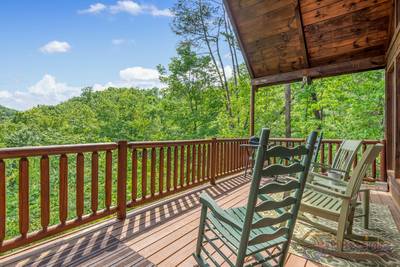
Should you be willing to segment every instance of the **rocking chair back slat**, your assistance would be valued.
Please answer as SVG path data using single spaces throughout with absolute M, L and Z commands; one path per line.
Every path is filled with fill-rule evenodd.
M 277 165 L 271 165 L 266 168 L 262 170 L 261 175 L 265 177 L 269 177 L 273 175 L 277 176 L 280 175 L 287 175 L 301 172 L 305 168 L 299 163 L 295 163 L 289 166 L 285 166 L 276 164 Z
M 263 202 L 256 206 L 255 211 L 258 212 L 263 212 L 265 211 L 277 209 L 287 207 L 287 206 L 295 204 L 296 200 L 294 197 L 289 197 L 291 196 L 287 197 L 284 200 L 280 201 L 268 200 Z
M 362 143 L 361 141 L 357 140 L 347 140 L 343 141 L 333 160 L 332 167 L 332 168 L 340 170 L 342 170 L 348 175 L 349 175 L 352 165 L 353 162 Z M 346 177 L 343 178 L 347 179 Z
M 272 194 L 281 192 L 285 192 L 300 188 L 300 183 L 296 181 L 292 180 L 288 182 L 283 184 L 276 182 L 272 182 L 262 187 L 258 190 L 258 194 Z

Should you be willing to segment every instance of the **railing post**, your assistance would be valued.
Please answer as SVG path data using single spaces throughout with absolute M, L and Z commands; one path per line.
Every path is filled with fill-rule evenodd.
M 380 177 L 382 181 L 387 182 L 387 163 L 386 150 L 387 146 L 386 144 L 386 140 L 381 140 L 381 142 L 383 145 L 383 149 L 380 154 Z
M 117 205 L 118 209 L 117 214 L 118 219 L 122 220 L 126 218 L 126 192 L 127 170 L 127 141 L 119 141 L 118 144 L 118 166 L 117 189 Z
M 217 162 L 216 155 L 216 148 L 217 150 L 216 144 L 217 140 L 216 138 L 212 138 L 211 143 L 211 164 L 210 169 L 211 167 L 211 172 L 210 183 L 213 185 L 215 185 L 216 167 Z

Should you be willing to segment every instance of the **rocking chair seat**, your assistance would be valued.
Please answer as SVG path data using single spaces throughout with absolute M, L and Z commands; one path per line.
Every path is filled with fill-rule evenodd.
M 329 219 L 335 220 L 339 218 L 343 200 L 340 198 L 333 196 L 320 192 L 306 188 L 304 191 L 302 201 L 301 211 L 306 212 L 313 212 L 318 211 L 320 216 Z
M 208 212 L 207 217 L 211 223 L 209 226 L 213 233 L 219 237 L 230 249 L 234 251 L 238 250 L 240 244 L 241 230 L 234 227 L 220 220 L 218 220 L 212 212 Z M 246 255 L 247 256 L 253 255 L 259 252 L 264 251 L 269 248 L 274 247 L 280 244 L 287 242 L 287 238 L 280 236 L 276 238 L 269 240 L 265 242 L 253 245 L 249 245 L 247 248 Z M 224 210 L 240 225 L 243 225 L 246 213 L 246 207 L 238 207 L 236 208 L 232 208 Z M 280 227 L 269 226 L 267 227 L 259 228 L 251 230 L 250 235 L 250 239 L 251 239 L 264 234 L 268 235 L 272 235 L 278 231 Z M 254 221 L 265 218 L 259 213 L 254 213 Z

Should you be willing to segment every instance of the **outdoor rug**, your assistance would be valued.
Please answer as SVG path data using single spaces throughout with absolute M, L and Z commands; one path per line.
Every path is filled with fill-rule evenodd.
M 380 238 L 379 242 L 365 242 L 345 240 L 344 247 L 344 252 L 352 252 L 351 257 L 342 258 L 329 251 L 325 249 L 334 250 L 336 247 L 335 236 L 308 226 L 298 221 L 295 228 L 294 237 L 311 243 L 321 248 L 317 250 L 303 246 L 293 241 L 289 252 L 326 266 L 392 266 L 400 266 L 400 235 L 390 211 L 387 206 L 375 204 L 372 203 L 370 207 L 370 229 L 364 229 L 361 222 L 362 218 L 356 218 L 355 224 L 353 230 L 354 234 L 375 236 Z M 327 220 L 320 219 L 319 222 L 331 227 L 335 228 L 335 223 Z

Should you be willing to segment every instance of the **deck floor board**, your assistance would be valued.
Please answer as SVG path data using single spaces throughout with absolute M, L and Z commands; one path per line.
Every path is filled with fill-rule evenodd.
M 214 197 L 221 206 L 226 208 L 244 205 L 247 199 L 249 179 L 239 175 L 222 181 L 216 186 L 212 187 L 208 185 L 181 194 L 148 206 L 136 209 L 129 213 L 125 221 L 120 221 L 113 219 L 54 239 L 43 243 L 0 258 L 0 266 L 140 266 L 192 266 L 196 263 L 191 255 L 194 251 L 196 242 L 200 211 L 200 207 L 198 199 L 201 191 L 205 190 Z M 373 191 L 371 195 L 371 200 L 376 203 L 388 205 L 400 230 L 400 209 L 392 200 L 389 193 Z M 300 266 L 313 267 L 321 265 L 289 253 L 285 266 Z M 214 253 L 216 259 L 221 266 L 228 266 L 223 258 Z M 226 248 L 219 244 L 229 257 L 233 254 Z

